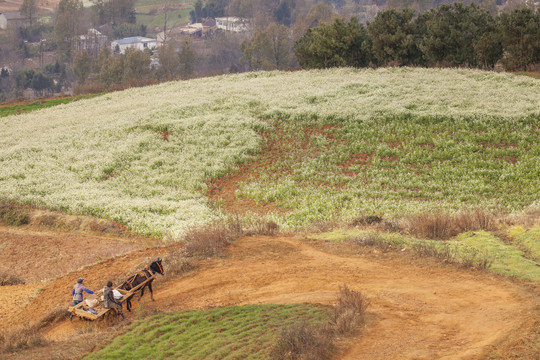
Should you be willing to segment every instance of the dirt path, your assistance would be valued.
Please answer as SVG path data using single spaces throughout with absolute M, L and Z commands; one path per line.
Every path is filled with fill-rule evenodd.
M 248 238 L 237 241 L 230 249 L 230 257 L 208 262 L 203 270 L 181 280 L 169 284 L 157 292 L 155 305 L 159 310 L 170 311 L 238 304 L 277 303 L 294 303 L 305 302 L 329 304 L 334 300 L 340 285 L 347 284 L 350 288 L 361 291 L 371 302 L 365 331 L 341 359 L 480 359 L 487 347 L 514 332 L 531 317 L 538 316 L 538 298 L 509 281 L 484 274 L 468 273 L 449 267 L 411 265 L 395 254 L 353 256 L 336 253 L 297 239 L 283 238 Z
M 465 272 L 449 266 L 441 266 L 414 261 L 398 253 L 381 253 L 364 250 L 344 244 L 331 244 L 299 237 L 248 237 L 236 241 L 229 247 L 227 257 L 203 261 L 196 270 L 181 277 L 157 280 L 154 285 L 156 302 L 151 303 L 147 295 L 143 298 L 146 308 L 162 311 L 174 311 L 232 305 L 267 303 L 299 303 L 304 302 L 330 304 L 334 301 L 340 285 L 346 284 L 352 289 L 361 291 L 371 302 L 366 326 L 358 338 L 354 339 L 346 351 L 338 356 L 339 360 L 364 359 L 481 359 L 490 346 L 521 332 L 520 327 L 531 318 L 538 318 L 540 306 L 537 294 L 513 282 L 487 274 Z M 86 268 L 79 273 L 68 274 L 51 283 L 19 313 L 10 318 L 8 326 L 32 321 L 33 314 L 41 314 L 59 305 L 66 306 L 66 295 L 78 276 L 87 277 L 90 289 L 102 286 L 102 279 L 125 276 L 126 269 L 136 268 L 152 257 L 164 255 L 166 248 L 135 251 Z M 59 342 L 59 346 L 87 327 L 88 323 L 81 321 L 62 321 L 46 330 L 47 339 Z

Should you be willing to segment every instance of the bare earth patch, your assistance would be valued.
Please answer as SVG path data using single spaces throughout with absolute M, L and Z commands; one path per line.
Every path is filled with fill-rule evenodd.
M 248 198 L 235 196 L 239 185 L 245 182 L 249 179 L 260 174 L 262 170 L 273 166 L 277 162 L 282 160 L 286 153 L 281 142 L 276 140 L 275 133 L 279 134 L 282 130 L 275 126 L 274 132 L 260 132 L 260 135 L 264 137 L 265 143 L 259 156 L 255 159 L 240 166 L 235 172 L 230 175 L 215 179 L 208 183 L 208 188 L 207 197 L 216 202 L 222 202 L 221 205 L 226 212 L 233 214 L 240 214 L 242 215 L 251 213 L 264 214 L 274 212 L 284 212 L 289 210 L 281 208 L 272 203 L 261 203 Z
M 19 285 L 5 286 L 0 288 L 0 321 L 4 321 L 8 317 L 13 314 L 13 310 L 23 308 L 30 300 L 30 298 L 36 295 L 43 286 L 39 284 L 34 284 L 32 285 Z
M 93 264 L 116 255 L 125 254 L 143 247 L 141 244 L 123 239 L 94 235 L 62 233 L 45 230 L 30 230 L 0 226 L 0 273 L 7 273 L 12 274 L 22 279 L 27 283 L 40 283 L 76 270 L 86 265 Z

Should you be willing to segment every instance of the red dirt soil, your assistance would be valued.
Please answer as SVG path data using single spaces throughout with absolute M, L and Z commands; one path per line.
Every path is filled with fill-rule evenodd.
M 519 329 L 530 318 L 538 317 L 538 297 L 507 280 L 485 274 L 468 273 L 448 266 L 411 264 L 397 254 L 354 254 L 355 249 L 344 245 L 331 245 L 299 238 L 281 238 L 253 237 L 239 240 L 230 247 L 229 258 L 209 261 L 202 270 L 184 279 L 166 284 L 157 292 L 155 305 L 159 310 L 172 311 L 231 305 L 270 303 L 309 303 L 332 304 L 340 285 L 346 284 L 352 289 L 361 291 L 371 302 L 367 323 L 362 335 L 348 349 L 341 359 L 481 359 L 488 348 Z
M 216 202 L 223 202 L 222 206 L 225 211 L 232 214 L 239 214 L 243 215 L 251 213 L 260 214 L 264 214 L 272 212 L 285 212 L 289 210 L 281 208 L 272 203 L 260 203 L 250 199 L 236 196 L 236 192 L 240 184 L 246 181 L 251 177 L 259 175 L 261 169 L 270 167 L 282 159 L 283 155 L 282 143 L 276 140 L 275 134 L 283 131 L 276 126 L 274 129 L 275 133 L 263 132 L 258 133 L 264 138 L 264 144 L 260 155 L 254 161 L 250 161 L 240 166 L 233 174 L 212 180 L 208 184 L 208 190 L 206 196 Z
M 27 284 L 33 284 L 40 283 L 76 270 L 82 267 L 117 255 L 129 253 L 134 250 L 144 248 L 141 244 L 136 243 L 124 239 L 93 235 L 54 232 L 47 230 L 27 230 L 0 226 L 0 273 L 9 273 L 23 280 Z
M 427 260 L 416 260 L 406 253 L 382 253 L 377 250 L 359 248 L 353 245 L 328 243 L 300 237 L 254 237 L 238 239 L 229 248 L 225 257 L 202 261 L 196 270 L 181 276 L 167 278 L 167 263 L 164 264 L 166 275 L 154 281 L 155 302 L 150 302 L 147 294 L 143 299 L 146 308 L 152 311 L 177 311 L 231 305 L 270 303 L 303 303 L 332 304 L 341 285 L 346 284 L 352 289 L 361 291 L 370 301 L 366 326 L 336 359 L 481 359 L 497 344 L 528 330 L 530 319 L 539 318 L 539 291 L 512 281 L 481 272 L 468 272 L 446 265 L 439 265 Z M 69 293 L 78 276 L 83 276 L 89 289 L 99 289 L 107 279 L 123 278 L 155 257 L 167 255 L 167 247 L 133 251 L 129 254 L 113 258 L 61 277 L 45 286 L 37 297 L 32 298 L 25 309 L 12 303 L 12 316 L 4 323 L 9 327 L 31 323 L 38 317 L 59 306 L 68 306 L 70 301 Z M 89 323 L 76 319 L 72 322 L 64 320 L 42 329 L 53 343 L 47 347 L 18 353 L 16 358 L 40 359 L 61 358 L 57 349 L 84 338 Z M 101 323 L 93 331 L 102 334 L 113 331 Z M 16 289 L 8 287 L 1 290 L 4 294 Z M 128 317 L 132 319 L 136 316 L 132 313 Z
M 263 145 L 260 153 L 255 159 L 240 166 L 230 175 L 215 179 L 209 182 L 206 196 L 215 202 L 220 203 L 225 212 L 238 215 L 255 214 L 280 213 L 291 211 L 289 209 L 277 206 L 273 201 L 266 203 L 243 197 L 237 197 L 237 192 L 240 184 L 245 183 L 249 180 L 256 180 L 261 173 L 266 173 L 279 163 L 286 163 L 293 167 L 300 163 L 306 158 L 321 151 L 313 140 L 318 136 L 323 136 L 335 142 L 341 141 L 336 139 L 333 130 L 340 127 L 332 125 L 325 125 L 321 127 L 308 126 L 301 131 L 301 139 L 289 139 L 290 133 L 281 126 L 278 119 L 271 129 L 260 131 L 259 135 L 263 138 Z M 290 174 L 291 170 L 280 170 L 284 173 L 273 175 L 280 176 Z M 291 151 L 297 148 L 301 151 Z M 325 183 L 318 186 L 327 186 Z

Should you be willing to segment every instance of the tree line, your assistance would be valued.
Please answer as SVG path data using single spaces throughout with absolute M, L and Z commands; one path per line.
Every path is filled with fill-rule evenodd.
M 474 4 L 466 6 L 460 3 L 449 5 L 443 5 L 416 16 L 412 10 L 406 9 L 400 11 L 393 9 L 379 12 L 372 21 L 363 26 L 354 16 L 348 21 L 337 17 L 333 22 L 310 29 L 294 43 L 294 52 L 301 68 L 324 68 L 341 66 L 364 67 L 372 65 L 379 66 L 420 66 L 471 67 L 491 69 L 499 62 L 508 70 L 526 70 L 528 66 L 540 62 L 540 14 L 528 8 L 522 8 L 493 17 L 490 13 Z
M 131 50 L 123 54 L 113 54 L 108 47 L 95 51 L 75 51 L 75 39 L 92 27 L 106 26 L 110 29 L 109 38 L 119 38 L 146 34 L 146 27 L 136 22 L 134 0 L 93 0 L 93 6 L 84 9 L 80 0 L 61 0 L 49 26 L 37 22 L 35 0 L 24 0 L 20 10 L 29 21 L 12 33 L 11 39 L 0 44 L 0 61 L 5 64 L 12 63 L 13 74 L 5 68 L 0 69 L 0 100 L 20 95 L 25 88 L 33 88 L 38 96 L 75 85 L 75 92 L 105 91 L 172 80 L 256 70 L 285 70 L 303 68 L 325 68 L 339 66 L 365 67 L 370 66 L 438 66 L 492 68 L 499 63 L 507 70 L 524 70 L 540 64 L 540 12 L 522 7 L 497 15 L 485 0 L 481 5 L 445 4 L 420 12 L 407 8 L 379 11 L 367 20 L 359 14 L 374 2 L 387 5 L 398 0 L 197 0 L 190 16 L 192 21 L 201 21 L 204 17 L 237 16 L 249 19 L 251 30 L 245 33 L 215 32 L 204 39 L 170 38 L 157 50 L 141 52 Z M 39 71 L 16 67 L 25 58 L 41 58 L 46 51 L 54 53 L 57 60 L 54 69 L 41 64 Z

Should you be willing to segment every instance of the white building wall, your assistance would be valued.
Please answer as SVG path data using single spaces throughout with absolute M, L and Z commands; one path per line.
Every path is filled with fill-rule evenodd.
M 126 49 L 131 48 L 138 50 L 144 51 L 147 48 L 151 49 L 156 48 L 157 43 L 155 39 L 152 40 L 154 41 L 141 41 L 133 42 L 125 44 L 119 43 L 116 41 L 111 42 L 111 48 L 113 52 L 116 51 L 118 45 L 118 47 L 119 53 L 124 54 L 126 50 Z
M 7 19 L 4 14 L 1 14 L 0 12 L 0 29 L 5 30 L 7 29 Z

